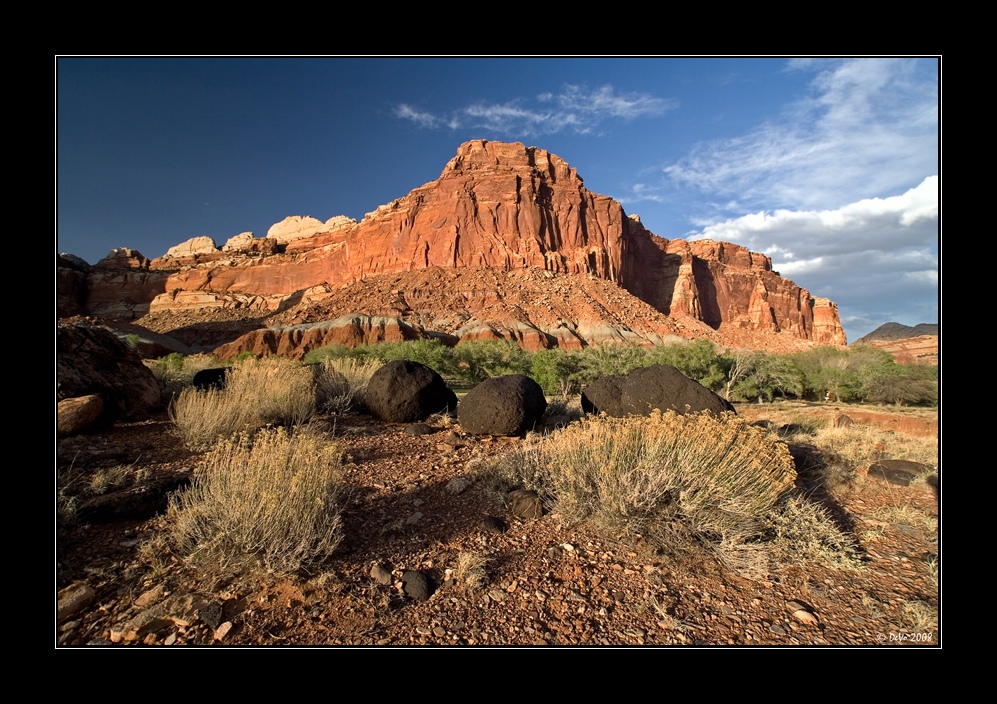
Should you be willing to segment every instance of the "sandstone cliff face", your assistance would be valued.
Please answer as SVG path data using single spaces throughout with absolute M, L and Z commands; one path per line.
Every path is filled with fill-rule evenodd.
M 535 147 L 478 140 L 464 143 L 437 179 L 368 214 L 360 223 L 339 216 L 324 223 L 313 218 L 292 217 L 272 227 L 266 239 L 278 242 L 277 250 L 241 236 L 236 249 L 210 251 L 199 242 L 149 264 L 148 270 L 166 277 L 157 293 L 141 302 L 151 311 L 203 307 L 240 308 L 257 311 L 277 311 L 302 302 L 310 291 L 330 291 L 374 277 L 421 270 L 463 269 L 540 270 L 557 275 L 585 275 L 614 283 L 668 317 L 704 323 L 713 330 L 773 335 L 821 344 L 844 344 L 844 335 L 834 305 L 820 305 L 808 292 L 773 272 L 769 258 L 729 243 L 670 241 L 651 234 L 636 217 L 627 217 L 618 201 L 588 191 L 578 175 L 562 158 Z M 533 336 L 520 319 L 486 321 L 466 333 L 488 337 L 496 326 Z M 554 336 L 571 345 L 574 332 Z M 91 287 L 91 300 L 98 301 L 103 294 Z
M 355 314 L 342 316 L 334 320 L 317 323 L 263 329 L 250 332 L 234 341 L 216 348 L 213 352 L 221 362 L 234 359 L 242 352 L 250 352 L 257 356 L 277 355 L 300 359 L 312 350 L 335 344 L 352 347 L 383 342 L 398 342 L 421 339 L 430 339 L 431 335 L 419 326 L 413 326 L 398 318 L 392 318 Z
M 149 260 L 138 251 L 126 248 L 120 248 L 111 251 L 104 259 L 88 269 L 85 274 L 85 301 L 84 312 L 88 315 L 112 319 L 129 320 L 148 312 L 152 300 L 166 290 L 167 272 L 151 270 Z
M 57 259 L 56 288 L 57 318 L 63 318 L 81 315 L 85 311 L 87 289 L 86 282 L 86 273 L 89 269 L 89 265 L 85 261 L 74 255 L 64 254 L 58 254 Z
M 847 344 L 846 335 L 841 327 L 837 304 L 826 298 L 814 298 L 814 332 L 813 341 L 820 345 L 826 345 L 843 346 Z

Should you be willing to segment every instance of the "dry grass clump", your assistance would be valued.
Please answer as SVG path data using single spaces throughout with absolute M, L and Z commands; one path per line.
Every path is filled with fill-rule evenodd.
M 908 460 L 936 467 L 938 462 L 938 439 L 934 436 L 919 436 L 879 429 L 875 427 L 856 424 L 843 427 L 835 427 L 833 423 L 828 422 L 815 432 L 811 441 L 838 461 L 852 466 L 869 465 L 883 458 Z
M 270 357 L 263 359 L 248 358 L 235 365 L 227 375 L 225 388 L 202 390 L 191 387 L 185 388 L 170 406 L 170 416 L 185 444 L 193 449 L 207 449 L 219 438 L 229 438 L 240 432 L 249 432 L 268 425 L 299 425 L 308 421 L 316 410 L 316 395 L 311 371 L 302 365 L 284 358 Z
M 767 431 L 748 425 L 730 413 L 720 418 L 709 414 L 678 415 L 671 412 L 648 417 L 612 418 L 590 418 L 534 440 L 511 459 L 511 466 L 526 485 L 537 490 L 564 515 L 573 519 L 590 519 L 607 528 L 640 534 L 657 543 L 666 543 L 677 535 L 692 535 L 719 543 L 746 540 L 763 532 L 763 520 L 797 478 L 793 461 L 785 445 L 775 440 Z
M 315 380 L 317 403 L 322 411 L 342 413 L 351 410 L 359 410 L 365 407 L 364 392 L 371 377 L 384 363 L 379 359 L 356 359 L 343 357 L 341 358 L 327 358 L 316 365 Z
M 219 366 L 218 360 L 214 356 L 207 354 L 197 354 L 185 356 L 178 353 L 173 353 L 158 360 L 143 360 L 144 364 L 149 368 L 159 383 L 163 393 L 164 402 L 168 403 L 185 388 L 190 386 L 196 373 L 202 370 Z
M 938 627 L 937 616 L 937 609 L 922 601 L 912 600 L 903 603 L 901 611 L 902 625 L 908 631 L 907 636 L 918 642 L 932 643 Z
M 330 555 L 341 540 L 340 514 L 337 497 L 342 452 L 336 445 L 310 435 L 289 435 L 285 428 L 276 428 L 258 432 L 250 444 L 248 436 L 219 442 L 204 458 L 190 486 L 172 498 L 168 512 L 173 540 L 179 551 L 197 563 L 220 569 L 241 564 L 248 558 L 255 559 L 267 570 L 290 573 Z
M 772 532 L 771 546 L 775 557 L 784 561 L 798 563 L 808 563 L 836 569 L 857 569 L 862 565 L 855 540 L 839 529 L 826 509 L 802 496 L 795 495 L 786 497 L 771 515 L 768 521 Z
M 117 465 L 112 467 L 99 469 L 90 476 L 89 483 L 89 492 L 93 495 L 101 495 L 113 490 L 133 485 L 145 479 L 149 473 L 149 468 L 141 468 L 137 469 L 133 466 L 127 465 Z
M 458 554 L 455 568 L 453 572 L 454 579 L 465 588 L 471 590 L 479 589 L 487 583 L 487 574 L 486 570 L 489 559 L 478 553 L 465 551 Z
M 78 504 L 76 484 L 80 473 L 71 469 L 65 470 L 57 470 L 57 527 L 63 528 L 73 525 L 76 521 Z

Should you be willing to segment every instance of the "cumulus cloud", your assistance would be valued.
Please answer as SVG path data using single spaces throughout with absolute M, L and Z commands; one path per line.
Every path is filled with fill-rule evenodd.
M 435 114 L 403 104 L 396 107 L 394 113 L 398 118 L 408 120 L 423 128 L 480 129 L 509 136 L 526 137 L 570 131 L 576 134 L 589 134 L 609 119 L 626 120 L 662 114 L 676 106 L 670 101 L 642 93 L 619 93 L 609 84 L 591 90 L 583 86 L 565 85 L 559 93 L 542 93 L 532 101 L 523 99 L 503 103 L 477 102 L 448 113 Z
M 933 63 L 909 59 L 864 59 L 791 61 L 788 70 L 817 72 L 811 83 L 811 95 L 786 107 L 779 116 L 738 137 L 699 144 L 686 157 L 662 167 L 668 179 L 675 187 L 689 187 L 715 195 L 736 196 L 741 203 L 798 209 L 829 208 L 870 195 L 889 193 L 910 185 L 911 175 L 936 173 L 938 168 L 938 96 Z
M 832 210 L 776 210 L 772 212 L 761 211 L 708 226 L 690 239 L 706 238 L 740 243 L 755 251 L 778 252 L 785 263 L 810 259 L 820 256 L 877 251 L 894 254 L 899 250 L 912 247 L 925 249 L 937 245 L 938 205 L 938 177 L 934 175 L 925 179 L 917 186 L 897 196 L 863 199 Z
M 813 295 L 830 298 L 838 304 L 850 340 L 858 336 L 848 327 L 860 326 L 861 335 L 884 322 L 893 321 L 910 324 L 938 321 L 938 176 L 930 176 L 916 187 L 894 197 L 863 199 L 832 210 L 758 212 L 711 225 L 689 238 L 734 242 L 770 256 L 774 268 L 783 276 L 806 286 Z

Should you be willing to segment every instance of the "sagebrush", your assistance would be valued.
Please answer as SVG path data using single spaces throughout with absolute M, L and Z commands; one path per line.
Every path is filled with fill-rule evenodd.
M 382 365 L 382 361 L 375 359 L 357 359 L 346 357 L 328 357 L 315 364 L 316 401 L 320 410 L 340 413 L 352 410 L 361 411 L 365 409 L 364 393 L 371 377 Z
M 331 555 L 341 540 L 340 510 L 337 499 L 341 468 L 341 448 L 315 435 L 303 433 L 291 435 L 284 427 L 260 431 L 252 438 L 245 436 L 219 442 L 203 459 L 190 486 L 172 497 L 168 512 L 173 540 L 179 553 L 198 564 L 220 569 L 247 563 L 257 563 L 270 571 L 291 573 Z
M 314 415 L 316 408 L 316 396 L 312 370 L 298 363 L 279 356 L 261 359 L 247 359 L 233 366 L 227 375 L 224 389 L 201 390 L 191 387 L 185 388 L 170 406 L 170 416 L 185 444 L 194 449 L 207 449 L 219 438 L 231 438 L 235 433 L 248 432 L 270 425 L 294 426 L 305 423 Z
M 768 521 L 772 534 L 771 539 L 774 555 L 783 561 L 814 564 L 837 569 L 856 569 L 862 565 L 856 539 L 839 529 L 826 509 L 804 496 L 794 495 L 781 502 Z
M 185 355 L 175 352 L 156 360 L 144 360 L 144 364 L 150 369 L 160 385 L 164 402 L 169 403 L 185 388 L 191 386 L 193 378 L 197 372 L 205 369 L 219 366 L 217 359 L 213 355 L 203 354 Z
M 604 527 L 636 533 L 658 542 L 668 541 L 678 526 L 708 540 L 746 539 L 763 531 L 764 519 L 794 482 L 797 474 L 787 448 L 762 429 L 747 425 L 731 413 L 719 417 L 708 414 L 680 415 L 671 412 L 622 419 L 593 417 L 533 440 L 523 449 L 505 460 L 504 466 L 515 473 L 526 486 L 538 490 L 550 506 L 572 519 L 591 519 Z

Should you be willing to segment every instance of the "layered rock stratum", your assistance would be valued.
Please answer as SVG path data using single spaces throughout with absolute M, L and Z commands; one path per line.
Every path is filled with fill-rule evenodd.
M 354 342 L 439 336 L 451 339 L 510 339 L 528 348 L 574 348 L 609 341 L 631 341 L 644 345 L 705 336 L 723 345 L 786 351 L 816 344 L 845 345 L 836 306 L 774 272 L 769 257 L 725 242 L 670 240 L 654 235 L 612 198 L 587 191 L 581 177 L 563 159 L 535 146 L 477 140 L 462 144 L 439 178 L 368 214 L 360 223 L 340 215 L 326 221 L 294 215 L 273 226 L 263 239 L 242 232 L 219 248 L 210 238 L 198 237 L 171 248 L 167 255 L 150 261 L 132 250 L 119 250 L 82 273 L 78 264 L 60 257 L 60 313 L 133 320 L 157 332 L 175 334 L 184 344 L 225 345 L 225 357 L 243 350 L 301 356 L 311 345 L 343 339 Z
M 939 361 L 939 325 L 935 323 L 921 323 L 914 326 L 909 326 L 894 322 L 887 322 L 873 331 L 853 342 L 851 346 L 867 346 L 885 351 L 892 355 L 898 363 L 938 365 Z

